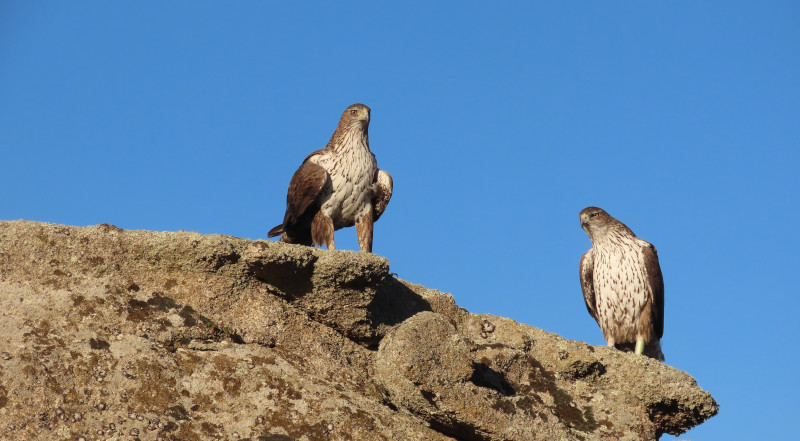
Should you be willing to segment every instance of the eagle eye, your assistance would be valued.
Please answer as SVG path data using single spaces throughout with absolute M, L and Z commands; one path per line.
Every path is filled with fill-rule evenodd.
M 599 214 L 600 213 L 594 212 L 590 214 L 589 217 L 592 218 L 593 218 Z
M 356 115 L 358 113 L 356 109 L 351 109 L 351 112 L 350 110 L 351 115 Z

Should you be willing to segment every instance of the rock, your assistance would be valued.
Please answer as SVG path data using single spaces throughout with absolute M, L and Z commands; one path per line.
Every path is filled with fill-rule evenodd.
M 572 341 L 499 317 L 471 314 L 456 305 L 451 296 L 391 277 L 388 260 L 375 255 L 345 251 L 328 251 L 286 244 L 184 232 L 125 231 L 107 224 L 82 228 L 22 221 L 0 223 L 0 439 L 192 439 L 344 440 L 655 439 L 662 433 L 678 434 L 716 414 L 718 404 L 686 374 L 649 359 Z
M 431 312 L 422 312 L 404 322 L 384 338 L 379 348 L 376 363 L 376 375 L 389 392 L 392 402 L 429 421 L 432 427 L 455 438 L 464 440 L 505 439 L 553 439 L 539 437 L 541 433 L 533 418 L 526 418 L 522 412 L 517 412 L 518 400 L 508 397 L 514 393 L 505 383 L 501 374 L 484 365 L 475 364 L 470 353 L 469 345 L 444 316 Z
M 371 320 L 369 307 L 388 272 L 389 263 L 386 259 L 373 254 L 345 251 L 330 253 L 304 246 L 259 241 L 253 243 L 245 250 L 244 257 L 248 270 L 275 293 L 306 313 L 314 320 L 329 326 L 355 341 L 375 344 L 380 338 Z M 287 253 L 275 251 L 286 249 Z

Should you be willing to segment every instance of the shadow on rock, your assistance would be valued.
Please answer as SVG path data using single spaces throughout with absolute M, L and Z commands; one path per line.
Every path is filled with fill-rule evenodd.
M 473 363 L 474 372 L 470 380 L 474 384 L 477 386 L 492 389 L 500 393 L 505 396 L 510 396 L 515 395 L 515 390 L 506 380 L 503 374 L 482 363 Z
M 313 285 L 311 280 L 314 269 L 314 262 L 309 262 L 303 265 L 291 260 L 259 260 L 247 262 L 249 271 L 260 281 L 273 286 L 279 290 L 287 296 L 289 300 L 294 300 L 312 291 Z
M 387 329 L 400 323 L 420 312 L 433 310 L 427 300 L 395 278 L 390 276 L 385 278 L 378 288 L 375 296 L 367 307 L 369 316 L 374 327 L 378 328 L 381 338 Z M 377 349 L 379 339 L 369 346 L 373 349 Z

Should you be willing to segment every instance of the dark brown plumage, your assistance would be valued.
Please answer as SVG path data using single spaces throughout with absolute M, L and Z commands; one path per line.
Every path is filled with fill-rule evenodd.
M 377 168 L 376 158 L 369 149 L 368 132 L 370 108 L 362 104 L 355 104 L 348 107 L 342 115 L 338 125 L 326 147 L 311 153 L 304 161 L 292 177 L 287 194 L 287 206 L 283 223 L 270 230 L 268 237 L 281 236 L 281 241 L 307 245 L 326 246 L 330 249 L 335 249 L 334 230 L 355 225 L 360 249 L 368 252 L 372 251 L 373 225 L 384 212 L 392 194 L 393 183 L 390 174 Z
M 653 245 L 639 238 L 624 224 L 597 207 L 588 207 L 579 213 L 581 225 L 592 241 L 592 248 L 583 255 L 580 261 L 580 280 L 586 306 L 589 313 L 598 323 L 608 344 L 623 350 L 631 350 L 663 360 L 660 343 L 663 333 L 664 301 L 664 284 L 656 250 Z

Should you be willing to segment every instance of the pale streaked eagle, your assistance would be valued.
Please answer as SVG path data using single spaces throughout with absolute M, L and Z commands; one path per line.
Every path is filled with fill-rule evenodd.
M 587 207 L 579 213 L 581 225 L 591 239 L 592 247 L 580 259 L 580 280 L 586 306 L 591 316 L 597 321 L 608 344 L 622 350 L 634 349 L 636 354 L 643 354 L 664 361 L 660 343 L 663 333 L 664 301 L 664 285 L 656 249 L 653 245 L 639 238 L 624 224 L 611 216 L 601 208 Z
M 294 174 L 289 185 L 287 197 L 287 206 L 283 222 L 269 231 L 268 238 L 280 235 L 283 242 L 319 246 L 325 245 L 330 249 L 335 249 L 334 230 L 355 225 L 359 246 L 362 251 L 372 252 L 373 224 L 383 213 L 392 195 L 393 184 L 391 176 L 383 170 L 378 169 L 376 158 L 369 148 L 368 129 L 370 118 L 370 108 L 363 104 L 353 104 L 345 110 L 329 142 L 324 148 L 311 153 Z

